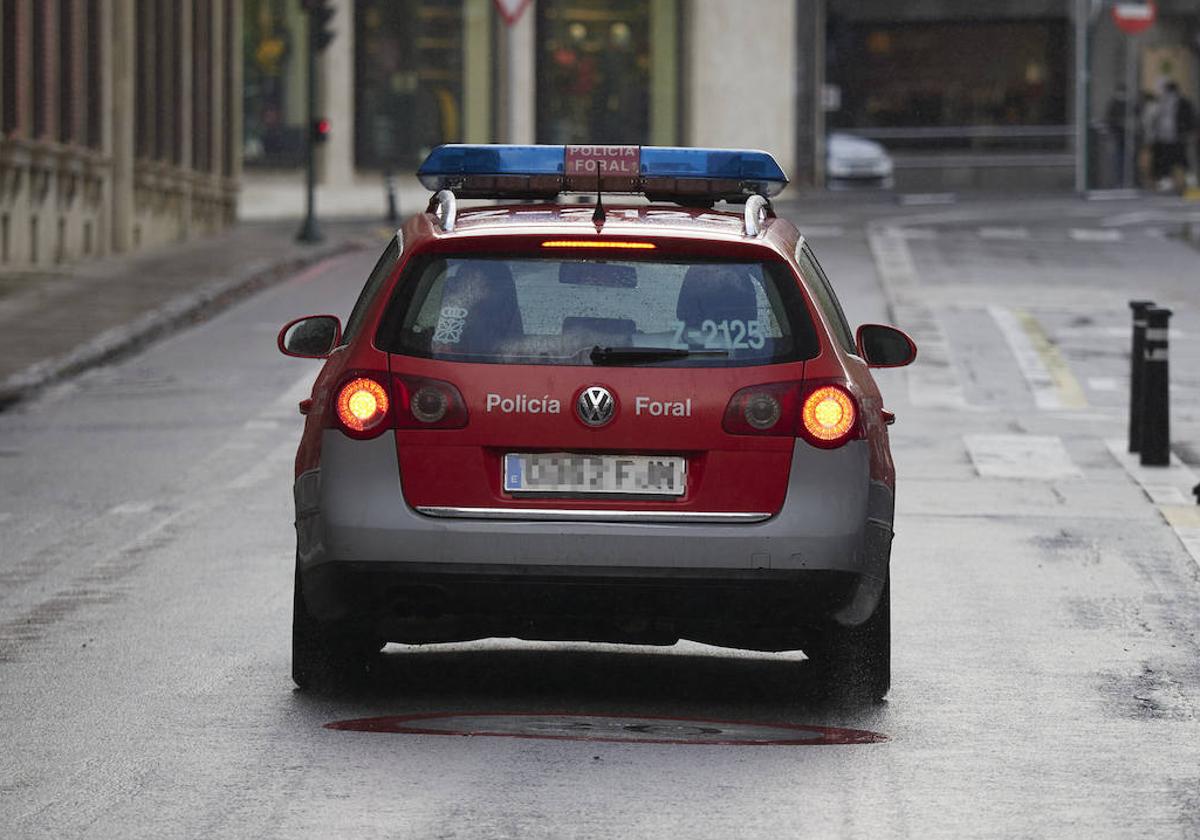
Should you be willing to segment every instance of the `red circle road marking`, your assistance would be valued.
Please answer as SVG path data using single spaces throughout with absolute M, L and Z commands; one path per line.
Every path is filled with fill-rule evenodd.
M 326 723 L 323 727 L 334 730 L 402 734 L 499 737 L 612 743 L 705 744 L 728 746 L 813 746 L 881 743 L 889 740 L 886 735 L 865 730 L 796 724 L 617 714 L 601 715 L 566 713 L 446 712 L 363 718 Z

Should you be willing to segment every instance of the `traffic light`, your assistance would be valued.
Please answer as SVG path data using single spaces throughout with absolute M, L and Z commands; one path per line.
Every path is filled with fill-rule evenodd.
M 335 14 L 334 9 L 328 0 L 302 0 L 303 7 L 309 15 L 310 38 L 314 50 L 318 52 L 323 50 L 332 42 L 336 33 L 327 27 Z
M 315 144 L 320 144 L 325 142 L 328 138 L 330 132 L 331 124 L 328 118 L 317 118 L 312 121 L 312 139 Z

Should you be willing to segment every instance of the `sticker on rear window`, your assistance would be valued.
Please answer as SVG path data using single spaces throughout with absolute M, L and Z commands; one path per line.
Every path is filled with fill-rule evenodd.
M 446 344 L 458 344 L 462 338 L 462 333 L 468 313 L 466 308 L 455 306 L 443 306 L 440 311 L 432 342 Z

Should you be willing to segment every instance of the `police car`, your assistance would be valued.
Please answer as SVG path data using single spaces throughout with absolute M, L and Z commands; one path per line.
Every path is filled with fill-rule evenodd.
M 759 650 L 803 649 L 811 661 L 802 667 L 833 687 L 882 698 L 890 682 L 889 572 L 894 480 L 885 409 L 870 369 L 911 363 L 917 349 L 903 332 L 881 324 L 849 328 L 830 282 L 800 232 L 771 209 L 788 180 L 772 156 L 758 151 L 645 147 L 449 145 L 434 149 L 417 174 L 433 194 L 427 211 L 412 217 L 384 249 L 344 326 L 332 315 L 307 316 L 285 325 L 277 342 L 285 354 L 326 360 L 302 411 L 308 415 L 295 466 L 296 556 L 292 676 L 302 688 L 363 672 L 385 643 L 461 642 L 487 636 L 668 645 L 682 639 Z M 560 194 L 582 193 L 587 204 L 560 202 Z M 503 202 L 461 206 L 463 199 L 499 199 Z

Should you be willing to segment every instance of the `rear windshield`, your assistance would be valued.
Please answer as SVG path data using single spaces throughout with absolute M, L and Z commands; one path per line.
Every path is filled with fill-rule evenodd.
M 389 352 L 433 359 L 507 364 L 554 365 L 631 364 L 714 367 L 760 365 L 810 358 L 818 353 L 814 330 L 798 286 L 785 263 L 624 261 L 485 257 L 463 258 L 430 257 L 415 260 L 398 286 L 376 336 L 376 346 Z

